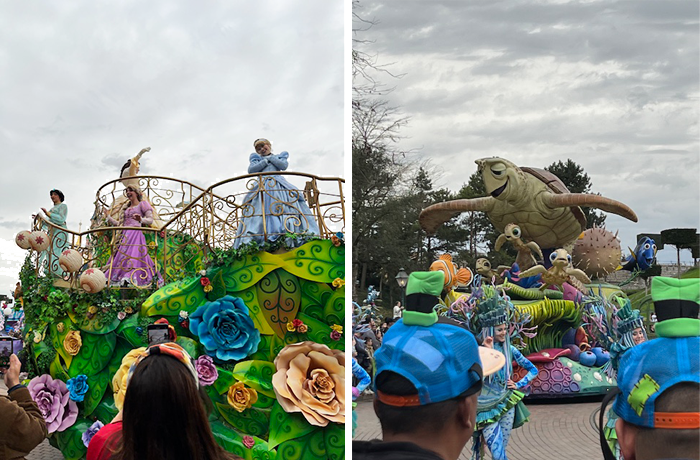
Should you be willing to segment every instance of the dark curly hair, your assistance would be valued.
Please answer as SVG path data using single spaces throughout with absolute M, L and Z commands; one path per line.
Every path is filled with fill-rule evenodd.
M 54 189 L 50 191 L 50 195 L 55 193 L 56 194 L 57 194 L 60 200 L 60 202 L 63 202 L 65 198 L 63 193 L 59 190 L 58 189 Z

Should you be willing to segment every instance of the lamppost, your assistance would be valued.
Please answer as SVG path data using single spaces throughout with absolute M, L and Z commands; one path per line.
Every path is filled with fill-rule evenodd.
M 405 271 L 404 268 L 400 268 L 400 269 L 399 273 L 395 276 L 395 278 L 399 286 L 402 290 L 402 307 L 406 308 L 405 307 L 405 290 L 409 276 Z

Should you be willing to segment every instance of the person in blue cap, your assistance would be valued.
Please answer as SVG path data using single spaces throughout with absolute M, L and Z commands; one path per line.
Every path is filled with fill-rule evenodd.
M 454 320 L 438 316 L 434 309 L 439 303 L 438 297 L 442 289 L 444 278 L 442 272 L 413 272 L 409 277 L 406 294 L 406 309 L 403 315 L 386 333 L 382 345 L 375 353 L 376 370 L 374 408 L 382 428 L 382 440 L 353 441 L 352 456 L 353 460 L 396 460 L 400 459 L 443 460 L 457 460 L 475 429 L 477 397 L 481 389 L 483 376 L 492 374 L 505 365 L 505 358 L 503 354 L 489 348 L 479 347 L 473 334 Z
M 700 279 L 679 280 L 674 278 L 656 277 L 652 279 L 652 298 L 659 321 L 655 327 L 658 338 L 641 343 L 627 350 L 620 360 L 618 372 L 618 388 L 603 399 L 599 427 L 604 427 L 603 416 L 607 404 L 614 397 L 613 410 L 619 417 L 615 425 L 620 450 L 624 460 L 700 459 L 700 320 L 698 314 L 700 307 Z M 606 441 L 602 430 L 600 430 L 600 443 L 606 460 L 616 459 Z

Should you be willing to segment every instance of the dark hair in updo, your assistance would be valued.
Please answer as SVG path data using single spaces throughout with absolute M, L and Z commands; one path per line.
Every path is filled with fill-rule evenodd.
M 59 190 L 58 189 L 54 189 L 50 191 L 50 195 L 55 193 L 56 194 L 57 194 L 59 198 L 61 203 L 63 202 L 65 198 L 63 193 Z
M 129 168 L 130 168 L 131 164 L 131 160 L 127 160 L 127 161 L 122 167 L 120 173 L 120 177 L 122 177 L 125 170 Z

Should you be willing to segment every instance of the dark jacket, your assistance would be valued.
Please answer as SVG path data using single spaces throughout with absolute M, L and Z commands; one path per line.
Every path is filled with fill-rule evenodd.
M 352 441 L 352 460 L 444 460 L 434 452 L 422 448 L 413 443 L 403 442 L 384 442 L 380 440 L 374 440 L 370 441 Z
M 0 460 L 11 459 L 22 459 L 47 437 L 47 427 L 36 403 L 32 400 L 27 387 L 20 386 L 10 392 L 8 396 L 0 396 Z

